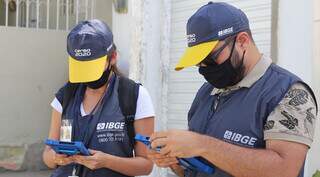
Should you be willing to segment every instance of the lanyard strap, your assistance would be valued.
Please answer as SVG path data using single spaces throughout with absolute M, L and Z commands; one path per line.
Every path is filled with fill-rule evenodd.
M 101 118 L 101 115 L 104 109 L 104 104 L 106 100 L 106 97 L 109 92 L 106 90 L 114 83 L 115 77 L 116 76 L 110 76 L 113 77 L 109 79 L 107 85 L 107 87 L 103 94 L 103 95 L 88 116 L 89 120 L 85 129 L 84 135 L 81 141 L 83 141 L 83 144 L 87 147 L 88 147 L 90 143 L 95 130 L 97 125 Z M 75 120 L 75 122 L 79 125 L 78 122 L 78 118 L 80 117 L 76 117 Z M 79 126 L 77 127 L 80 128 Z
M 96 128 L 97 125 L 101 118 L 101 113 L 103 112 L 104 108 L 104 106 L 103 106 L 106 100 L 107 99 L 102 99 L 104 98 L 108 95 L 105 95 L 111 92 L 105 91 L 105 92 L 93 110 L 94 111 L 91 111 L 88 124 L 87 123 L 85 134 L 82 141 L 86 148 L 87 147 L 88 147 L 92 139 L 92 137 Z M 83 166 L 78 164 L 75 168 L 76 168 L 76 172 L 77 176 L 85 177 L 88 171 L 88 169 Z M 116 77 L 114 76 L 111 77 L 113 78 L 110 78 L 107 84 L 108 87 L 110 82 L 110 84 L 113 84 Z M 75 117 L 76 121 L 78 121 L 77 118 L 79 117 Z M 100 107 L 101 107 L 100 111 L 98 111 Z M 95 126 L 90 126 L 90 125 L 94 125 Z M 108 89 L 108 88 L 110 87 L 105 88 Z
M 90 126 L 92 123 L 93 119 L 97 119 L 94 115 L 97 111 L 101 105 L 104 105 L 101 103 L 103 99 L 105 96 L 105 92 L 104 92 L 99 100 L 91 112 L 87 115 L 83 117 L 80 118 L 83 119 L 88 119 L 88 123 L 87 121 L 85 128 L 84 129 L 84 133 L 80 135 L 80 141 L 84 142 L 85 138 L 86 140 L 86 135 L 88 134 L 88 130 Z M 75 128 L 76 126 L 80 131 L 79 119 L 78 121 L 79 117 L 79 114 L 75 119 L 76 124 Z M 100 120 L 100 116 L 98 116 L 98 121 Z M 88 146 L 88 144 L 83 144 L 86 146 Z

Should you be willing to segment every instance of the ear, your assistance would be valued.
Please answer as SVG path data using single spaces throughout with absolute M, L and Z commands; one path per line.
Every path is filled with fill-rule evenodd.
M 117 61 L 117 52 L 115 51 L 113 51 L 111 55 L 111 59 L 110 57 L 111 61 L 111 66 L 115 65 Z
M 249 34 L 245 32 L 240 32 L 237 36 L 237 43 L 240 45 L 238 45 L 241 50 L 246 50 L 250 44 L 251 42 L 251 40 Z

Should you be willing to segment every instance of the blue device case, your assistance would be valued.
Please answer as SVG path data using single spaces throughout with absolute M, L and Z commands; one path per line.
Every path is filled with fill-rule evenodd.
M 213 174 L 215 170 L 211 165 L 204 162 L 199 158 L 201 157 L 194 157 L 192 158 L 178 158 L 179 164 L 185 168 L 209 174 Z M 150 148 L 151 148 L 151 144 L 149 139 L 150 138 L 145 136 L 138 134 L 135 136 L 135 140 L 143 143 Z M 155 150 L 160 151 L 161 148 L 159 147 Z
M 78 141 L 72 142 L 64 142 L 55 140 L 47 139 L 45 140 L 45 144 L 51 147 L 56 153 L 61 154 L 65 154 L 69 156 L 73 155 L 77 155 L 77 154 L 89 156 L 90 154 L 89 150 L 85 147 L 83 143 Z

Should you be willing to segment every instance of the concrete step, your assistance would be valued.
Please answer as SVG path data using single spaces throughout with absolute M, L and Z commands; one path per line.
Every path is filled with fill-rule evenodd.
M 47 168 L 43 162 L 42 159 L 42 154 L 44 147 L 44 143 L 42 142 L 38 142 L 36 143 L 31 144 L 13 145 L 0 145 L 0 172 L 2 168 L 3 169 L 14 171 L 36 171 L 47 170 Z

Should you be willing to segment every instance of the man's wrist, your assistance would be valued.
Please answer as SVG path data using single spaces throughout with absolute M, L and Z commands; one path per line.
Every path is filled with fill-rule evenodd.
M 211 142 L 215 140 L 214 138 L 204 135 L 199 135 L 199 139 L 198 144 L 196 151 L 197 156 L 199 156 L 203 157 L 207 154 L 209 149 L 212 149 L 211 145 L 210 147 Z

